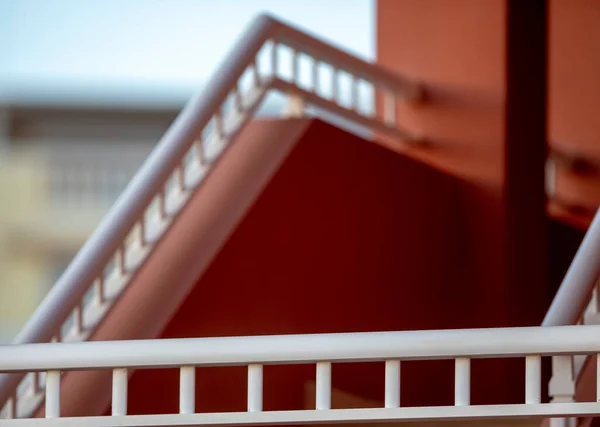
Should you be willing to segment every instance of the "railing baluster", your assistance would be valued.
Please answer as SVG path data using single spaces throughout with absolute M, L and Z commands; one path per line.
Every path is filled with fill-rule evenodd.
M 214 117 L 215 123 L 215 134 L 217 138 L 219 141 L 225 137 L 225 133 L 223 119 L 222 111 L 220 110 L 215 113 Z
M 293 48 L 290 48 L 291 52 L 291 69 L 292 73 L 291 78 L 291 82 L 297 85 L 299 85 L 299 54 L 297 50 Z
M 160 220 L 163 220 L 167 218 L 166 197 L 166 192 L 164 186 L 162 186 L 158 193 L 159 209 L 159 216 Z
M 455 358 L 455 406 L 465 406 L 470 405 L 470 358 Z
M 338 103 L 339 88 L 338 85 L 339 81 L 338 70 L 337 68 L 332 66 L 332 95 L 331 100 L 336 103 Z
M 385 362 L 385 407 L 387 408 L 400 407 L 400 378 L 401 366 L 399 360 L 389 360 Z
M 6 404 L 7 406 L 7 413 L 6 415 L 8 419 L 16 418 L 18 417 L 17 410 L 17 391 L 15 390 L 13 394 L 8 400 Z
M 206 158 L 205 157 L 204 146 L 202 137 L 200 137 L 196 143 L 196 146 L 197 158 L 199 166 L 202 167 L 205 165 Z
M 61 375 L 60 371 L 47 371 L 46 378 L 46 397 L 45 414 L 46 418 L 60 418 L 60 381 Z
M 114 416 L 123 416 L 127 414 L 127 403 L 128 373 L 126 368 L 113 368 L 112 391 L 112 409 L 111 414 Z
M 39 373 L 34 371 L 31 375 L 31 386 L 30 390 L 32 396 L 36 396 L 40 391 L 40 380 Z
M 104 286 L 104 276 L 102 273 L 95 281 L 94 285 L 95 293 L 95 298 L 98 305 L 102 305 L 105 301 Z
M 318 58 L 314 58 L 313 60 L 312 73 L 312 92 L 318 95 L 319 93 L 319 66 L 320 62 Z
M 396 124 L 396 95 L 388 91 L 384 91 L 383 100 L 384 104 L 383 107 L 384 123 L 388 126 L 393 128 Z
M 147 242 L 146 229 L 146 210 L 139 221 L 139 233 L 140 245 L 142 248 L 146 246 Z
M 178 189 L 179 191 L 184 192 L 186 191 L 185 174 L 185 170 L 183 161 L 176 166 L 176 172 L 175 170 Z
M 74 317 L 74 326 L 76 335 L 80 335 L 84 330 L 83 313 L 83 301 L 81 301 L 79 305 L 75 307 L 73 315 Z
M 525 399 L 527 404 L 537 404 L 541 403 L 541 356 L 536 355 L 526 357 L 526 370 Z
M 127 274 L 126 261 L 126 253 L 125 242 L 123 242 L 119 247 L 116 254 L 117 258 L 118 273 L 123 276 Z
M 316 365 L 316 410 L 324 410 L 331 409 L 331 362 L 318 362 Z
M 596 399 L 599 403 L 600 401 L 600 354 L 597 354 L 596 357 Z
M 271 65 L 272 77 L 276 78 L 279 74 L 279 69 L 278 71 L 279 65 L 278 51 L 279 43 L 273 39 L 271 47 Z
M 355 75 L 351 75 L 351 90 L 350 109 L 354 111 L 359 111 L 359 105 L 358 86 L 359 80 Z
M 195 366 L 182 366 L 180 369 L 180 402 L 179 406 L 181 414 L 193 414 L 195 411 Z
M 258 412 L 262 411 L 263 389 L 263 366 L 259 364 L 248 365 L 248 383 L 247 400 L 248 412 Z
M 253 72 L 253 84 L 256 89 L 262 85 L 260 72 L 258 64 L 255 57 L 255 59 L 251 62 L 250 67 Z
M 239 81 L 237 81 L 234 85 L 233 89 L 234 99 L 234 110 L 237 114 L 241 114 L 244 110 L 243 106 L 241 93 L 239 85 Z

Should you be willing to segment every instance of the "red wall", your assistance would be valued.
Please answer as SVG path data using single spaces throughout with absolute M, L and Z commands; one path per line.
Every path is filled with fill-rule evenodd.
M 468 255 L 470 242 L 463 201 L 467 189 L 456 179 L 318 121 L 314 122 L 164 331 L 163 338 L 246 335 L 452 328 L 504 323 L 497 311 L 479 302 L 495 298 L 498 290 L 472 280 Z M 451 362 L 411 362 L 403 365 L 403 405 L 453 403 L 453 366 Z M 246 377 L 245 368 L 198 369 L 197 411 L 245 410 Z M 137 371 L 130 382 L 130 414 L 177 412 L 178 372 L 173 369 L 161 371 Z M 265 368 L 265 409 L 293 409 L 303 407 L 303 382 L 314 377 L 314 366 Z M 383 363 L 334 365 L 333 386 L 366 398 L 383 399 Z M 503 385 L 507 365 L 475 361 L 473 369 L 473 402 L 510 400 Z M 494 369 L 482 374 L 487 366 Z

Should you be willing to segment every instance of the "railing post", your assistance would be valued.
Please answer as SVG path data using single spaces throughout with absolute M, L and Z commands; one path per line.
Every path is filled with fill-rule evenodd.
M 573 356 L 554 356 L 552 359 L 552 376 L 549 385 L 549 394 L 551 403 L 566 403 L 575 401 L 575 387 L 573 363 Z M 550 420 L 550 427 L 573 427 L 575 423 L 573 418 L 555 418 Z

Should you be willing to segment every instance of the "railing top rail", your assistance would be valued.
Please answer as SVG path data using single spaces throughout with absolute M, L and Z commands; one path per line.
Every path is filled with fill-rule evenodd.
M 542 326 L 559 326 L 576 324 L 585 310 L 596 281 L 600 275 L 600 210 L 598 210 L 568 270 L 550 307 L 543 321 Z
M 411 360 L 428 359 L 514 357 L 530 355 L 591 354 L 600 353 L 600 326 L 585 326 L 581 326 L 448 330 L 300 335 L 183 339 L 33 344 L 0 347 L 0 371 L 10 372 L 22 371 L 92 369 L 123 367 L 154 367 L 241 365 L 254 363 L 275 364 L 311 363 L 321 361 L 344 362 L 373 361 L 390 359 Z

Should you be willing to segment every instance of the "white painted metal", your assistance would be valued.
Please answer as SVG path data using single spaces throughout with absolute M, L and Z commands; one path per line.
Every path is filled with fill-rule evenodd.
M 52 370 L 54 371 L 48 371 L 46 375 L 46 418 L 56 418 L 60 417 L 60 378 L 61 374 L 60 371 Z
M 113 368 L 112 387 L 112 416 L 121 416 L 127 414 L 128 377 L 128 371 L 124 368 Z
M 385 363 L 385 407 L 387 408 L 400 407 L 400 385 L 401 365 L 399 360 L 387 360 Z
M 424 360 L 470 358 L 523 357 L 529 355 L 564 355 L 600 353 L 600 325 L 577 325 L 575 326 L 472 329 L 330 334 L 266 336 L 153 340 L 29 344 L 23 345 L 0 346 L 0 372 L 26 372 L 48 370 L 100 369 L 148 367 L 215 366 L 280 363 L 297 363 L 383 361 L 391 359 L 408 360 Z
M 531 355 L 526 357 L 525 395 L 526 403 L 529 404 L 534 404 L 541 403 L 541 356 L 537 355 Z
M 309 410 L 219 413 L 143 415 L 119 417 L 106 416 L 47 419 L 35 419 L 2 420 L 2 427 L 146 427 L 218 425 L 223 426 L 250 425 L 301 425 L 305 424 L 393 422 L 412 421 L 481 420 L 560 417 L 597 415 L 600 410 L 600 404 L 596 402 L 565 404 L 541 404 L 483 405 L 428 407 L 375 408 L 361 409 Z
M 316 365 L 316 410 L 324 410 L 331 409 L 331 362 L 318 362 Z
M 576 254 L 544 319 L 542 326 L 555 326 L 576 324 L 586 307 L 600 273 L 600 210 L 598 210 Z
M 247 122 L 268 90 L 277 89 L 298 95 L 297 100 L 312 103 L 346 119 L 410 142 L 420 139 L 396 126 L 390 128 L 378 119 L 341 106 L 336 100 L 325 99 L 317 89 L 307 97 L 305 91 L 293 90 L 298 84 L 280 81 L 275 71 L 279 60 L 277 48 L 272 50 L 271 76 L 256 76 L 254 81 L 262 84 L 244 93 L 243 113 L 223 112 L 223 106 L 232 89 L 239 87 L 240 78 L 247 69 L 258 66 L 257 55 L 266 44 L 284 45 L 311 58 L 314 62 L 332 65 L 370 84 L 374 90 L 385 87 L 407 101 L 420 99 L 421 90 L 417 85 L 402 77 L 354 57 L 290 26 L 265 15 L 256 20 L 214 75 L 208 88 L 192 98 L 150 155 L 88 241 L 84 245 L 15 340 L 15 344 L 47 342 L 60 330 L 76 308 L 81 306 L 81 317 L 86 320 L 85 330 L 62 337 L 71 341 L 87 340 L 125 288 L 136 270 L 142 266 L 176 215 L 189 199 L 189 191 L 201 182 L 207 171 L 233 137 Z M 203 161 L 196 162 L 203 171 L 192 185 L 186 181 L 186 188 L 176 197 L 166 189 L 166 184 L 181 168 L 184 158 L 198 143 L 199 138 L 203 140 L 218 140 L 220 148 L 212 157 L 201 151 Z M 23 378 L 22 374 L 0 376 L 0 405 L 5 404 Z M 136 227 L 141 228 L 148 238 L 127 240 Z M 96 300 L 83 304 L 85 294 L 96 285 Z M 211 121 L 215 123 L 215 134 L 201 137 Z M 116 256 L 118 268 L 116 272 L 106 268 Z M 20 416 L 29 416 L 35 408 L 33 406 Z M 158 215 L 152 215 L 156 207 Z
M 465 357 L 461 357 L 455 359 L 455 405 L 462 406 L 470 405 L 470 359 Z
M 113 368 L 113 416 L 100 419 L 96 417 L 78 417 L 76 423 L 82 426 L 127 426 L 160 425 L 217 424 L 221 425 L 282 423 L 297 424 L 328 422 L 380 421 L 530 417 L 570 417 L 600 414 L 600 403 L 555 402 L 541 405 L 541 356 L 571 357 L 575 354 L 600 354 L 600 326 L 579 325 L 575 326 L 392 332 L 212 338 L 133 341 L 39 344 L 0 347 L 0 371 L 34 371 L 47 370 L 47 418 L 60 418 L 60 370 Z M 400 360 L 454 359 L 456 364 L 456 403 L 454 407 L 399 408 Z M 496 405 L 470 406 L 470 359 L 490 357 L 524 357 L 526 361 L 526 401 L 519 405 Z M 248 365 L 248 413 L 194 414 L 190 398 L 193 394 L 193 366 L 221 366 L 226 365 Z M 140 367 L 181 368 L 182 384 L 182 414 L 137 416 L 126 416 L 127 386 L 127 369 Z M 360 361 L 386 361 L 386 407 L 373 409 L 331 410 L 331 362 L 356 362 Z M 273 412 L 262 412 L 263 364 L 291 364 L 296 363 L 316 363 L 316 410 Z M 2 427 L 35 426 L 43 423 L 38 420 L 3 421 Z M 69 426 L 73 419 L 58 419 L 60 421 L 44 422 L 45 426 Z
M 195 366 L 182 366 L 180 370 L 180 389 L 179 393 L 180 411 L 181 414 L 193 414 L 195 411 Z
M 262 411 L 263 389 L 263 366 L 259 364 L 250 364 L 248 367 L 248 394 L 247 398 L 248 402 L 248 411 L 253 412 L 258 412 Z

